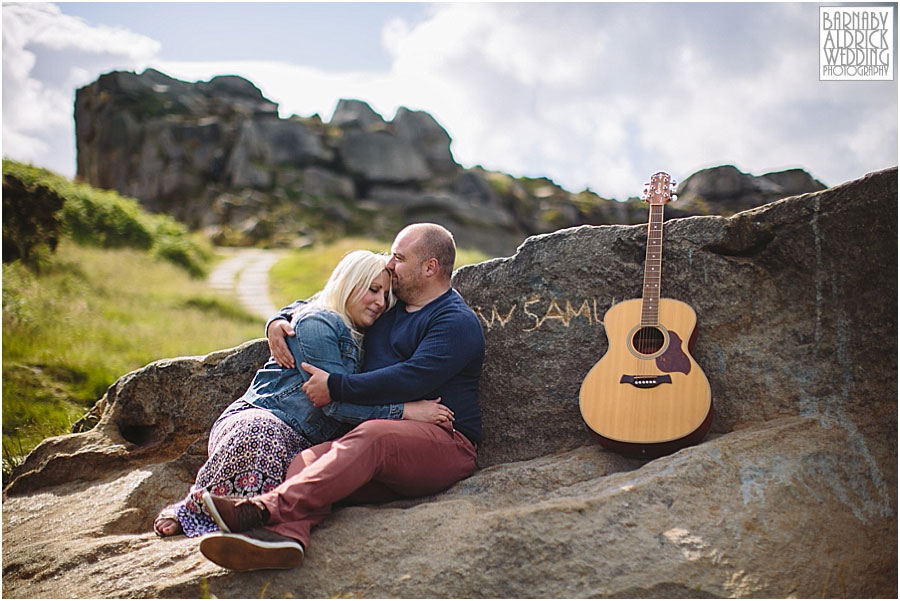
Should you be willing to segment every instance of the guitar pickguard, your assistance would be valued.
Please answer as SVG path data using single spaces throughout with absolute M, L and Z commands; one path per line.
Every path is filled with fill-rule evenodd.
M 691 361 L 682 349 L 682 341 L 676 332 L 669 330 L 668 333 L 670 339 L 668 347 L 660 356 L 656 358 L 656 365 L 662 371 L 668 373 L 677 372 L 688 374 L 691 370 Z

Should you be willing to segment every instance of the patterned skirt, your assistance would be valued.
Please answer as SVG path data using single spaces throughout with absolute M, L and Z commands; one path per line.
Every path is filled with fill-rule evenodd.
M 200 468 L 195 482 L 186 498 L 172 507 L 186 535 L 193 538 L 219 529 L 201 502 L 203 488 L 214 495 L 250 497 L 265 493 L 278 486 L 284 479 L 288 466 L 296 455 L 312 445 L 288 425 L 270 412 L 239 401 L 229 407 L 215 423 L 210 433 L 207 462 Z

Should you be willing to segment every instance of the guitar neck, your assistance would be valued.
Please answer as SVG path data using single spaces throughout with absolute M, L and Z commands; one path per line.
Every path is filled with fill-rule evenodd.
M 642 302 L 641 325 L 646 326 L 658 325 L 661 274 L 663 221 L 664 204 L 651 204 L 645 262 Z

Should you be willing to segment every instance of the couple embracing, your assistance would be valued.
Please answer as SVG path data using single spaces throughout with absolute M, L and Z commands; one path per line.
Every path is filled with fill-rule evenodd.
M 298 566 L 310 541 L 310 529 L 326 517 L 335 501 L 374 502 L 433 494 L 472 474 L 481 433 L 481 412 L 476 398 L 486 344 L 477 318 L 450 284 L 456 251 L 452 233 L 437 224 L 414 224 L 403 229 L 394 240 L 389 258 L 366 251 L 351 252 L 338 264 L 322 291 L 307 301 L 297 301 L 269 320 L 266 331 L 272 356 L 257 372 L 246 393 L 225 410 L 211 429 L 208 458 L 185 500 L 163 510 L 154 523 L 156 534 L 201 536 L 200 551 L 214 563 L 236 571 Z

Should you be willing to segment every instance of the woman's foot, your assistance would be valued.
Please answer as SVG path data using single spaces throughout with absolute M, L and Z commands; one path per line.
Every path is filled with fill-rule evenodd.
M 154 522 L 154 532 L 161 537 L 167 537 L 182 534 L 183 530 L 181 525 L 176 516 L 173 508 L 169 507 L 162 510 L 156 518 Z

